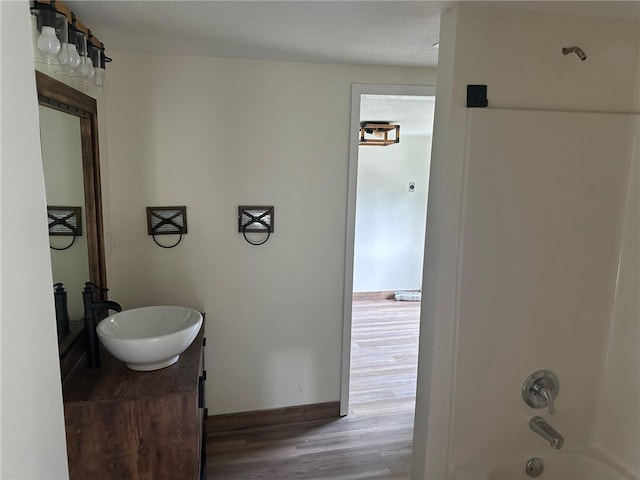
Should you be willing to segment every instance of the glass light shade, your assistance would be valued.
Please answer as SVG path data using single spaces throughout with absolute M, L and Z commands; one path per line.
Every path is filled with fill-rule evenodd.
M 59 54 L 58 57 L 59 60 L 62 65 L 67 65 L 69 62 L 69 45 L 68 43 L 64 43 L 61 45 L 61 49 Z
M 87 56 L 87 37 L 84 32 L 77 30 L 75 33 L 75 42 L 78 53 L 81 57 Z
M 88 77 L 89 70 L 85 58 L 87 54 L 87 47 L 86 36 L 83 31 L 78 30 L 73 24 L 69 28 L 68 38 L 69 38 L 68 52 L 69 60 L 64 74 L 70 76 L 75 76 Z
M 84 77 L 88 77 L 89 71 L 87 57 L 83 56 L 82 55 L 80 64 L 77 70 L 80 75 Z
M 95 74 L 95 67 L 94 69 L 93 63 L 90 57 L 85 57 L 84 59 L 87 71 L 87 75 L 89 79 L 93 78 Z
M 99 51 L 98 59 L 99 61 L 99 66 L 96 66 L 94 75 L 93 82 L 97 88 L 99 93 L 106 92 L 108 87 L 106 70 L 105 68 L 107 63 L 112 59 L 106 56 L 104 46 Z
M 77 51 L 76 45 L 74 44 L 69 44 L 68 46 L 69 58 L 69 62 L 68 62 L 70 69 L 74 69 L 80 66 L 81 58 Z
M 88 70 L 88 75 L 89 87 L 96 87 L 96 81 L 101 82 L 99 69 L 100 67 L 100 49 L 90 41 L 89 41 L 87 45 L 88 55 L 86 59 Z
M 88 43 L 88 51 L 89 57 L 91 60 L 93 67 L 96 68 L 100 67 L 100 49 L 92 43 Z
M 62 45 L 68 43 L 68 36 L 67 17 L 47 4 L 36 3 L 31 9 L 32 31 L 35 61 L 50 64 L 62 64 L 58 54 L 62 51 Z
M 105 69 L 100 67 L 99 67 L 95 69 L 95 71 L 94 82 L 97 87 L 104 87 L 105 82 L 106 78 Z

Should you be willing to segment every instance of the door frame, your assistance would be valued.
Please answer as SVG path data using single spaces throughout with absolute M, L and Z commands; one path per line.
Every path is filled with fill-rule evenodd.
M 436 86 L 413 85 L 352 84 L 351 105 L 349 161 L 348 180 L 346 236 L 343 306 L 343 325 L 340 400 L 340 416 L 347 416 L 349 407 L 349 390 L 351 363 L 352 305 L 353 295 L 353 280 L 355 228 L 357 189 L 358 158 L 359 148 L 358 142 L 360 125 L 360 114 L 361 98 L 362 94 L 381 95 L 436 96 Z

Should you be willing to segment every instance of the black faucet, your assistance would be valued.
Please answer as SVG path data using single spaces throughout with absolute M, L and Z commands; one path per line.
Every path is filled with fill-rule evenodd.
M 67 303 L 67 294 L 62 283 L 56 283 L 54 286 L 54 297 L 56 317 L 57 335 L 59 341 L 70 332 L 70 322 Z
M 102 300 L 102 297 L 105 296 L 109 289 L 101 287 L 90 282 L 85 282 L 85 286 L 82 293 L 84 308 L 84 318 L 86 345 L 88 364 L 89 368 L 100 368 L 99 344 L 96 331 L 97 320 L 100 315 L 109 310 L 120 312 L 122 309 L 120 305 L 114 301 Z M 98 300 L 95 300 L 97 292 Z

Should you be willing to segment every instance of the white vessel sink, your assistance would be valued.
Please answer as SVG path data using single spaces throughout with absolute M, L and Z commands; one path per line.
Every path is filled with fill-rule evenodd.
M 178 361 L 179 355 L 186 350 L 196 337 L 202 324 L 202 315 L 192 308 L 173 306 L 150 306 L 122 311 L 104 319 L 97 325 L 97 334 L 105 348 L 115 357 L 125 362 L 128 368 L 141 371 L 149 371 L 164 368 Z

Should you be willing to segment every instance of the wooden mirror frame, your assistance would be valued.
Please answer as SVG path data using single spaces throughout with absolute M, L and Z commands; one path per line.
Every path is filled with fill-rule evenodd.
M 103 224 L 98 137 L 97 104 L 95 99 L 78 91 L 71 87 L 40 72 L 35 71 L 39 104 L 80 118 L 82 156 L 84 187 L 87 244 L 90 281 L 102 287 L 107 287 L 105 262 Z M 70 334 L 59 341 L 60 364 L 62 380 L 66 378 L 85 352 L 84 330 L 80 330 L 76 335 Z

